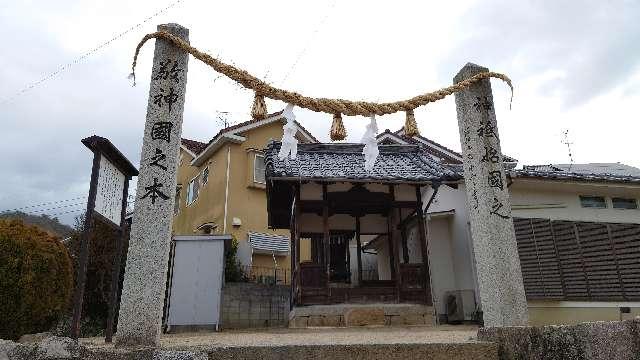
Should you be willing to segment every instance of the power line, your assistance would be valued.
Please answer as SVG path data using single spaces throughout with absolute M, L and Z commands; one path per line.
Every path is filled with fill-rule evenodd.
M 326 21 L 331 13 L 336 4 L 337 0 L 333 0 L 328 9 L 325 15 L 318 24 L 314 30 L 309 37 L 309 41 L 305 42 L 304 46 L 297 56 L 294 62 L 289 70 L 284 77 L 280 82 L 280 86 L 286 81 L 297 65 L 304 54 L 306 53 L 309 42 L 313 41 L 317 35 L 319 31 Z
M 82 202 L 77 202 L 79 203 L 74 203 L 62 206 L 55 207 L 44 209 L 39 209 L 29 211 L 32 213 L 43 213 L 47 211 L 50 211 L 59 209 L 72 207 L 82 205 L 86 205 L 86 203 Z
M 49 202 L 32 205 L 16 208 L 12 209 L 8 209 L 0 211 L 0 214 L 8 212 L 21 211 L 19 210 L 37 208 L 56 204 L 69 202 L 77 200 L 86 198 L 86 196 L 81 196 L 75 198 L 60 200 Z
M 51 214 L 30 214 L 33 215 L 38 215 L 43 216 L 45 215 L 51 217 L 68 214 L 79 213 L 86 211 L 86 209 L 74 209 L 68 211 L 55 213 Z
M 109 40 L 98 45 L 72 61 L 61 66 L 58 69 L 36 81 L 27 85 L 10 97 L 3 99 L 0 103 L 6 104 L 30 90 L 49 80 L 54 78 L 63 72 L 87 58 L 95 53 L 99 50 L 109 45 L 113 42 L 119 39 L 128 33 L 140 27 L 155 17 L 167 11 L 184 0 L 176 0 L 164 8 L 149 16 L 142 21 L 132 26 L 128 29 L 116 35 Z

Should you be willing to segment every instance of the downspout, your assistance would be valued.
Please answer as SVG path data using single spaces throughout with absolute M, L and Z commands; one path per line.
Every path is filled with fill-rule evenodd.
M 226 171 L 225 198 L 224 209 L 223 230 L 223 234 L 226 234 L 227 227 L 228 209 L 229 186 L 230 164 L 230 145 L 228 145 L 227 150 L 227 158 Z
M 431 250 L 429 246 L 430 244 L 429 237 L 431 233 L 429 230 L 429 218 L 428 211 L 435 198 L 438 193 L 441 183 L 439 182 L 432 182 L 431 186 L 433 190 L 433 192 L 424 209 L 422 213 L 424 228 L 426 238 L 427 264 L 428 268 L 431 269 L 431 263 L 430 258 Z M 432 275 L 428 274 L 429 282 L 433 315 L 436 320 L 436 324 L 440 324 L 438 317 L 437 303 L 434 291 Z

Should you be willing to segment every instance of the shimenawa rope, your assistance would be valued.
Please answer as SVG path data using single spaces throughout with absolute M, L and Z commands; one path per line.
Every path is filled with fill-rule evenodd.
M 208 54 L 202 52 L 178 37 L 164 31 L 159 31 L 145 35 L 136 48 L 130 76 L 135 80 L 135 69 L 139 52 L 146 41 L 153 38 L 166 40 L 208 65 L 218 72 L 237 82 L 246 88 L 255 91 L 256 98 L 254 104 L 258 103 L 258 107 L 263 108 L 264 97 L 285 102 L 314 111 L 332 114 L 344 114 L 350 116 L 360 115 L 364 116 L 392 114 L 401 111 L 408 112 L 409 121 L 414 122 L 412 111 L 416 108 L 441 99 L 447 96 L 463 90 L 483 79 L 496 78 L 505 81 L 511 90 L 511 101 L 513 97 L 513 87 L 510 79 L 504 74 L 489 71 L 480 73 L 460 82 L 433 92 L 425 93 L 406 100 L 382 103 L 359 101 L 353 101 L 342 99 L 318 98 L 304 96 L 298 93 L 274 87 L 257 78 L 246 71 L 224 63 Z M 262 108 L 256 115 L 261 116 Z

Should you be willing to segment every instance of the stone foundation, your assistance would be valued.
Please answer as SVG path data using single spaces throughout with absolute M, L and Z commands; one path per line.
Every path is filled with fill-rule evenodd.
M 251 360 L 312 359 L 321 360 L 379 360 L 394 359 L 448 360 L 497 360 L 497 348 L 494 344 L 461 339 L 460 335 L 451 337 L 441 332 L 421 329 L 418 335 L 396 330 L 386 333 L 384 328 L 370 329 L 354 329 L 315 330 L 300 330 L 296 333 L 283 333 L 284 329 L 268 334 L 258 332 L 251 334 L 239 333 L 233 334 L 225 340 L 220 340 L 217 333 L 200 338 L 196 335 L 188 337 L 178 336 L 172 339 L 164 338 L 159 348 L 116 348 L 112 345 L 104 344 L 101 339 L 81 339 L 80 344 L 68 338 L 50 338 L 34 343 L 24 344 L 0 340 L 0 360 L 71 360 L 79 359 L 102 360 L 212 360 L 236 359 Z M 356 335 L 361 331 L 365 331 L 361 336 Z
M 518 359 L 539 360 L 572 359 L 597 360 L 625 360 L 640 359 L 640 319 L 623 321 L 601 322 L 591 322 L 574 325 L 531 327 L 522 327 L 482 328 L 478 330 L 478 340 L 498 343 L 500 360 L 514 360 Z
M 317 305 L 294 308 L 289 314 L 289 328 L 323 327 L 347 327 L 370 326 L 394 326 L 417 325 L 436 325 L 432 307 L 423 305 L 411 304 L 341 304 L 337 305 Z

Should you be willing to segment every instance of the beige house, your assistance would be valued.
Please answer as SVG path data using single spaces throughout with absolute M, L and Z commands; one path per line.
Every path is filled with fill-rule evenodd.
M 238 257 L 242 265 L 252 268 L 256 272 L 277 268 L 288 271 L 290 267 L 289 252 L 289 233 L 285 231 L 271 231 L 267 223 L 264 163 L 264 155 L 262 151 L 270 141 L 282 137 L 282 127 L 285 121 L 278 112 L 262 120 L 244 122 L 223 129 L 207 143 L 183 139 L 180 151 L 176 198 L 174 213 L 173 229 L 174 235 L 213 234 L 232 234 L 239 242 Z M 297 137 L 300 143 L 318 142 L 306 129 L 296 123 L 298 127 Z M 279 282 L 290 275 L 282 272 L 278 274 Z
M 577 323 L 582 321 L 615 320 L 640 315 L 640 173 L 640 169 L 616 163 L 602 164 L 562 164 L 538 166 L 526 166 L 516 170 L 516 160 L 505 156 L 505 165 L 509 170 L 509 188 L 518 248 L 529 307 L 530 322 L 537 325 L 544 324 Z M 431 281 L 434 306 L 442 322 L 449 314 L 447 308 L 452 296 L 459 297 L 465 320 L 472 320 L 481 309 L 476 300 L 478 296 L 473 249 L 470 234 L 465 186 L 462 182 L 454 187 L 444 185 L 440 187 L 427 213 Z M 402 132 L 385 131 L 378 136 L 379 142 L 387 144 L 420 144 L 439 161 L 458 167 L 462 160 L 461 155 L 423 137 L 406 138 Z M 423 192 L 424 204 L 433 196 L 433 190 Z

